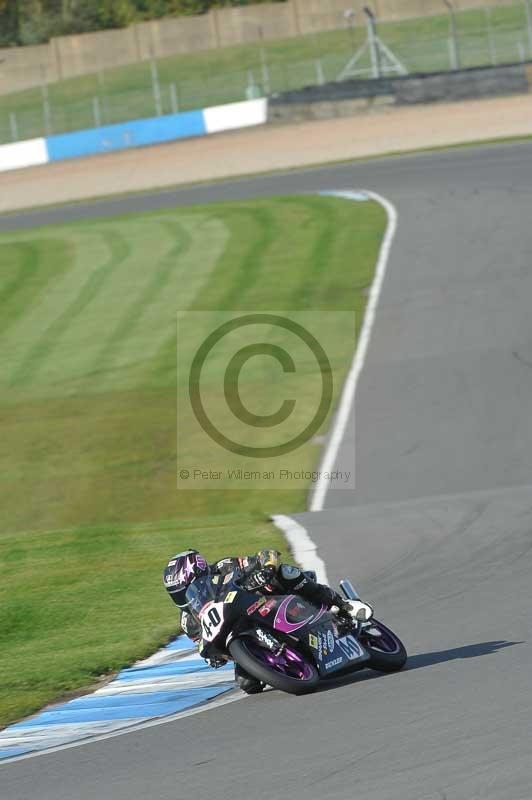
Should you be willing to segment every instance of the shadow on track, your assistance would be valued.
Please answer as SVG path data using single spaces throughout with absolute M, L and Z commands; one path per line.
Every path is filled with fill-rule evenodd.
M 403 673 L 455 660 L 474 658 L 495 653 L 505 648 L 525 643 L 521 641 L 517 642 L 502 640 L 495 640 L 467 645 L 446 650 L 421 653 L 409 656 L 405 668 L 399 672 Z M 331 678 L 317 687 L 317 692 L 327 691 L 351 683 L 386 677 L 385 673 L 362 668 L 358 671 L 335 678 Z
M 482 642 L 441 651 L 437 651 L 409 656 L 406 666 L 404 671 L 410 671 L 437 664 L 460 659 L 474 658 L 495 653 L 507 647 L 523 644 L 525 642 L 516 642 L 501 640 Z

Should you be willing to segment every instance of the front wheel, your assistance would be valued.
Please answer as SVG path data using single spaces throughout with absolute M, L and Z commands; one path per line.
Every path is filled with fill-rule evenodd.
M 250 636 L 243 636 L 233 640 L 228 647 L 233 659 L 251 675 L 264 683 L 282 691 L 293 694 L 304 694 L 315 689 L 319 681 L 319 677 L 316 667 L 310 663 L 294 649 L 285 646 L 281 654 L 277 655 L 263 647 Z
M 370 625 L 364 628 L 363 632 L 360 637 L 362 643 L 370 655 L 370 660 L 365 666 L 383 672 L 393 672 L 401 670 L 405 664 L 407 659 L 407 652 L 401 640 L 389 629 L 384 624 L 377 620 L 372 620 Z

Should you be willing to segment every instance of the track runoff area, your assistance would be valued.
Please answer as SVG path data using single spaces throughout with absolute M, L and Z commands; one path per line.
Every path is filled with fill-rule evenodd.
M 356 443 L 356 487 L 326 492 L 323 511 L 295 516 L 325 562 L 331 583 L 346 574 L 408 644 L 409 669 L 394 676 L 360 678 L 308 697 L 291 699 L 274 692 L 198 715 L 84 747 L 6 765 L 1 774 L 8 797 L 19 798 L 38 779 L 42 797 L 94 796 L 95 788 L 118 800 L 150 787 L 162 798 L 175 797 L 175 763 L 178 755 L 180 782 L 193 782 L 197 796 L 207 797 L 215 790 L 248 797 L 250 781 L 259 798 L 290 792 L 290 797 L 352 796 L 383 800 L 402 798 L 525 798 L 530 784 L 530 624 L 527 609 L 530 598 L 530 431 L 526 399 L 530 390 L 528 313 L 530 232 L 525 210 L 531 184 L 531 145 L 525 144 L 425 155 L 239 182 L 164 195 L 167 205 L 334 189 L 341 185 L 368 186 L 389 199 L 399 211 L 399 223 L 351 416 L 336 455 L 336 467 L 341 470 Z M 211 753 L 208 766 L 198 767 L 198 751 Z M 261 767 L 256 760 L 257 736 L 260 741 Z M 263 761 L 269 764 L 267 783 L 264 779 Z

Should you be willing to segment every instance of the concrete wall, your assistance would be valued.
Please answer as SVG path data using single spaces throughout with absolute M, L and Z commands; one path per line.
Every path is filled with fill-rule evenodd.
M 105 31 L 52 39 L 49 44 L 22 48 L 5 48 L 0 51 L 0 95 L 67 78 L 93 73 L 98 69 L 109 69 L 156 57 L 163 57 L 241 44 L 248 44 L 337 28 L 345 25 L 343 14 L 346 10 L 355 8 L 359 11 L 364 4 L 363 0 L 287 0 L 287 3 L 268 3 L 260 5 L 218 9 L 201 16 L 162 19 L 139 24 L 126 29 Z M 441 14 L 445 11 L 441 0 L 372 0 L 368 3 L 382 20 L 397 20 L 428 15 Z M 454 0 L 456 9 L 463 10 L 488 5 L 515 5 L 516 0 Z

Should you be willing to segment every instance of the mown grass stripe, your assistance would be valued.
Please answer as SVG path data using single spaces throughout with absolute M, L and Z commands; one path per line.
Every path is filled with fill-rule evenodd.
M 307 198 L 301 197 L 296 199 L 286 198 L 287 205 L 293 204 L 308 211 L 310 218 L 315 220 L 316 228 L 309 240 L 310 253 L 308 260 L 309 269 L 307 269 L 300 284 L 291 292 L 292 302 L 297 306 L 302 305 L 312 307 L 313 301 L 321 296 L 321 282 L 327 271 L 324 267 L 328 262 L 330 254 L 334 241 L 335 231 L 333 223 L 334 212 L 332 207 L 320 205 L 318 215 L 317 213 L 316 198 L 311 197 Z
M 249 245 L 232 277 L 229 287 L 219 300 L 218 310 L 229 309 L 246 308 L 246 298 L 261 276 L 263 266 L 267 261 L 270 247 L 275 240 L 278 231 L 278 227 L 275 218 L 267 208 L 259 208 L 257 209 L 246 209 L 243 215 L 241 210 L 237 211 L 237 216 L 244 217 L 244 225 L 248 225 L 251 219 L 258 233 L 256 237 L 250 240 Z
M 109 263 L 109 249 L 99 230 L 92 226 L 80 226 L 76 228 L 62 228 L 54 230 L 54 236 L 47 237 L 42 231 L 35 239 L 40 249 L 39 266 L 39 273 L 46 270 L 50 244 L 55 238 L 62 237 L 70 249 L 70 253 L 67 268 L 55 274 L 53 278 L 47 282 L 46 289 L 37 297 L 31 295 L 28 299 L 24 314 L 19 315 L 17 320 L 4 335 L 3 344 L 6 364 L 3 375 L 3 379 L 7 385 L 14 386 L 13 374 L 22 375 L 22 365 L 51 325 L 64 314 L 64 309 L 75 303 L 80 291 L 94 271 L 98 270 L 102 263 Z M 25 233 L 25 241 L 32 234 Z
M 124 342 L 130 335 L 133 329 L 142 323 L 142 317 L 146 308 L 167 285 L 172 273 L 176 268 L 177 260 L 190 247 L 191 237 L 182 224 L 161 221 L 161 224 L 175 241 L 173 245 L 153 269 L 150 280 L 147 285 L 124 310 L 114 329 L 94 359 L 92 371 L 98 373 L 100 384 L 104 379 L 105 373 L 114 368 L 119 350 L 124 347 Z M 146 351 L 140 351 L 139 356 L 145 359 Z
M 54 348 L 58 345 L 61 338 L 71 325 L 73 320 L 81 314 L 103 288 L 113 268 L 126 259 L 130 253 L 130 247 L 124 237 L 113 231 L 102 231 L 101 236 L 107 247 L 110 255 L 108 259 L 91 273 L 77 295 L 54 322 L 49 327 L 23 360 L 11 377 L 10 385 L 15 386 L 33 381 L 39 371 L 46 366 L 46 361 L 50 356 Z
M 4 334 L 33 306 L 39 303 L 43 294 L 47 291 L 52 282 L 70 268 L 73 258 L 73 250 L 66 241 L 60 238 L 46 240 L 45 248 L 40 238 L 26 241 L 23 237 L 0 244 L 0 263 L 2 268 L 0 279 L 4 281 L 3 287 L 0 291 L 0 335 Z
M 102 373 L 99 386 L 105 390 L 116 384 L 117 376 L 123 386 L 127 377 L 122 373 L 132 362 L 136 364 L 136 372 L 151 373 L 152 359 L 156 357 L 161 345 L 171 334 L 175 338 L 176 315 L 184 313 L 201 291 L 224 249 L 228 234 L 227 228 L 218 221 L 199 217 L 195 219 L 184 219 L 178 225 L 175 220 L 161 220 L 161 224 L 176 243 L 160 262 L 144 292 L 125 312 L 95 362 L 104 365 L 99 368 Z

